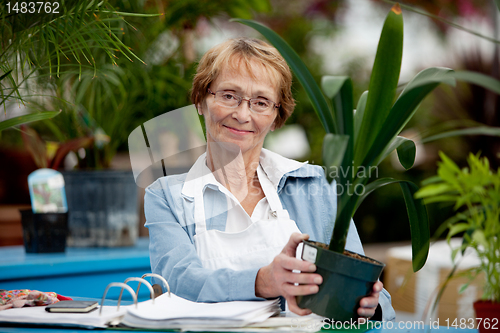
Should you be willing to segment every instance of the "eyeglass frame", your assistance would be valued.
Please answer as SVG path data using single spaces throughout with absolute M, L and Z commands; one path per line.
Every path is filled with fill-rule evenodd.
M 240 106 L 243 101 L 247 101 L 248 102 L 248 106 L 251 111 L 257 114 L 262 114 L 251 109 L 251 100 L 260 99 L 266 100 L 274 104 L 274 107 L 271 109 L 279 109 L 281 106 L 281 104 L 278 104 L 273 101 L 270 100 L 265 98 L 254 98 L 246 99 L 242 97 L 237 94 L 231 92 L 231 94 L 232 94 L 240 98 L 240 99 L 237 105 L 233 107 L 225 106 L 227 105 L 222 105 L 220 106 L 231 108 L 236 108 Z M 208 93 L 209 93 L 214 96 L 214 100 L 216 98 L 216 94 L 219 92 L 225 92 L 224 90 L 220 90 L 215 92 L 216 93 L 212 92 L 210 88 L 207 88 Z

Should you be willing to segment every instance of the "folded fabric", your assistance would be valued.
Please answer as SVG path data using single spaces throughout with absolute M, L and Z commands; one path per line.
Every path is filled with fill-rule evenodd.
M 71 298 L 56 294 L 55 292 L 44 292 L 33 290 L 25 289 L 20 290 L 0 290 L 0 311 L 11 308 L 18 308 L 26 306 L 43 306 L 55 303 L 61 300 L 72 300 Z

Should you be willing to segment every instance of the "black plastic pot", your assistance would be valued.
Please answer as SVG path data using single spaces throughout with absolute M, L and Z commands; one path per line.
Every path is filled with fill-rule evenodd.
M 65 180 L 66 193 L 69 212 L 70 212 L 68 246 L 79 247 L 110 247 L 131 246 L 135 244 L 138 236 L 138 226 L 139 220 L 138 209 L 137 188 L 132 171 L 114 170 L 92 170 L 90 171 L 67 171 L 62 173 Z
M 369 258 L 370 262 L 334 252 L 316 245 L 308 241 L 304 241 L 304 245 L 302 255 L 302 259 L 312 262 L 317 266 L 316 273 L 320 274 L 323 278 L 323 283 L 319 286 L 319 290 L 316 294 L 297 297 L 297 302 L 300 308 L 307 308 L 317 314 L 328 318 L 333 321 L 348 321 L 358 318 L 357 311 L 361 299 L 371 293 L 374 284 L 379 278 L 385 264 L 364 256 L 359 257 Z
M 31 209 L 27 210 L 20 210 L 23 233 L 24 245 L 27 253 L 42 253 L 65 252 L 66 246 L 66 240 L 68 233 L 68 213 L 33 213 Z

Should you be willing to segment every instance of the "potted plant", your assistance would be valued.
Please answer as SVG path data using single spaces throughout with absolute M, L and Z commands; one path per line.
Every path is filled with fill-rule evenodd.
M 24 125 L 21 130 L 25 144 L 39 167 L 51 167 L 57 170 L 68 152 L 100 145 L 110 140 L 79 107 L 67 101 L 73 99 L 69 92 L 70 82 L 62 80 L 67 76 L 76 73 L 77 81 L 82 78 L 86 79 L 89 72 L 94 76 L 109 76 L 109 81 L 119 81 L 112 71 L 106 72 L 106 63 L 110 62 L 116 65 L 116 53 L 128 59 L 140 59 L 122 42 L 122 34 L 126 25 L 124 18 L 128 13 L 118 12 L 109 1 L 94 2 L 84 1 L 71 1 L 67 3 L 47 3 L 36 10 L 2 2 L 0 20 L 1 34 L 0 71 L 0 89 L 2 93 L 1 107 L 6 109 L 6 114 L 10 113 L 9 106 L 13 104 L 24 104 L 31 113 L 23 116 L 11 117 L 0 122 L 0 131 L 35 120 L 43 120 L 34 126 L 44 125 L 56 134 L 52 140 L 60 144 L 48 144 L 49 149 L 38 133 Z M 120 186 L 118 190 L 107 189 L 106 197 L 115 198 L 122 194 L 129 193 L 131 199 L 118 198 L 124 206 L 108 205 L 106 201 L 99 197 L 96 183 L 108 184 L 113 177 L 107 177 L 91 184 L 92 194 L 82 197 L 80 194 L 85 185 L 80 182 L 70 180 L 71 176 L 66 176 L 66 186 L 71 213 L 69 225 L 73 232 L 68 240 L 70 245 L 75 245 L 75 219 L 82 219 L 82 214 L 94 214 L 94 220 L 110 220 L 113 226 L 119 225 L 124 220 L 128 220 L 126 228 L 111 228 L 118 229 L 118 245 L 131 245 L 135 240 L 137 233 L 138 216 L 137 211 L 137 190 L 131 172 L 126 172 L 126 182 L 119 180 Z M 77 202 L 88 203 L 94 198 L 98 198 L 100 205 L 114 210 L 113 216 L 102 216 L 101 211 L 94 206 L 87 206 L 79 210 L 75 206 Z M 110 233 L 95 229 L 94 234 L 106 243 L 95 243 L 89 245 L 108 245 L 117 240 Z M 131 13 L 135 16 L 157 16 L 160 14 L 139 14 Z M 133 216 L 123 220 L 123 211 L 130 215 L 130 209 Z M 65 86 L 57 90 L 58 84 L 64 81 Z M 60 115 L 49 121 L 42 121 L 56 115 Z M 71 133 L 75 128 L 82 130 Z M 85 237 L 93 231 L 87 231 Z
M 468 249 L 473 249 L 477 254 L 480 260 L 480 265 L 469 269 L 464 272 L 473 279 L 483 272 L 485 276 L 482 299 L 473 303 L 477 318 L 482 318 L 477 327 L 482 332 L 500 325 L 500 232 L 500 170 L 491 171 L 488 159 L 471 153 L 468 158 L 468 167 L 461 169 L 448 157 L 440 151 L 441 162 L 438 162 L 437 175 L 428 179 L 423 182 L 424 186 L 414 194 L 416 198 L 423 199 L 425 203 L 441 203 L 452 204 L 456 214 L 443 223 L 442 231 L 448 230 L 447 240 L 450 241 L 451 237 L 463 234 L 461 246 L 452 249 L 452 259 L 454 266 L 447 280 L 441 289 L 440 294 L 442 294 L 446 285 L 455 273 L 459 262 L 456 257 L 459 252 L 463 253 Z M 439 294 L 436 299 L 436 305 L 440 298 Z M 467 287 L 467 283 L 463 289 Z
M 278 35 L 268 28 L 254 21 L 238 19 L 236 21 L 254 28 L 279 50 L 304 88 L 326 132 L 323 147 L 323 162 L 326 167 L 326 178 L 334 180 L 343 191 L 338 193 L 337 213 L 334 228 L 329 245 L 305 242 L 302 258 L 314 262 L 318 268 L 317 272 L 324 277 L 317 294 L 299 297 L 298 304 L 320 315 L 342 321 L 357 317 L 356 311 L 360 299 L 371 292 L 372 287 L 379 277 L 384 265 L 369 258 L 353 257 L 344 251 L 347 234 L 352 217 L 365 197 L 376 189 L 389 184 L 399 183 L 405 200 L 411 229 L 413 271 L 418 271 L 425 263 L 428 253 L 430 236 L 427 212 L 422 200 L 413 197 L 418 188 L 413 182 L 388 178 L 378 179 L 369 183 L 369 171 L 396 149 L 400 162 L 405 169 L 411 168 L 415 159 L 416 147 L 413 141 L 398 135 L 415 113 L 422 100 L 441 83 L 455 85 L 455 76 L 482 85 L 488 85 L 483 76 L 478 77 L 465 72 L 458 73 L 446 68 L 427 68 L 416 75 L 396 98 L 402 56 L 403 34 L 403 21 L 399 4 L 392 7 L 384 23 L 370 80 L 369 89 L 362 94 L 354 111 L 351 79 L 347 77 L 323 76 L 321 91 L 305 65 L 291 47 Z M 497 80 L 493 86 L 488 89 L 499 89 Z M 454 131 L 442 135 L 457 135 Z

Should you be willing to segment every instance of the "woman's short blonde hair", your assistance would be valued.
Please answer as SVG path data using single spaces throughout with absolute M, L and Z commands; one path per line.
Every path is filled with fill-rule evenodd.
M 262 41 L 257 39 L 241 37 L 228 40 L 212 48 L 203 55 L 198 65 L 196 74 L 194 78 L 191 93 L 191 100 L 197 107 L 202 104 L 207 94 L 207 90 L 212 82 L 214 82 L 225 66 L 236 68 L 243 64 L 250 75 L 252 75 L 252 62 L 256 62 L 263 67 L 267 73 L 272 76 L 272 81 L 276 83 L 279 88 L 278 91 L 279 101 L 274 101 L 280 105 L 278 114 L 275 121 L 275 128 L 280 128 L 292 113 L 295 105 L 291 90 L 292 82 L 292 74 L 286 62 L 279 52 L 272 46 Z

